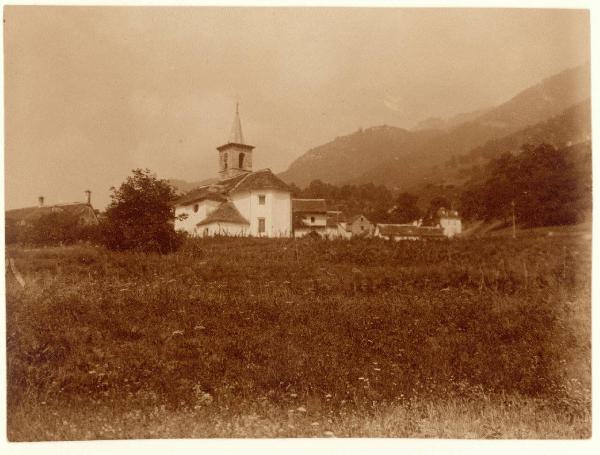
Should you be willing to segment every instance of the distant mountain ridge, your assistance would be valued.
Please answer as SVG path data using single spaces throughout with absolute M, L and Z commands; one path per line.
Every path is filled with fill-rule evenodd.
M 437 122 L 437 128 L 421 128 L 428 125 L 436 125 L 436 121 L 425 122 L 413 130 L 384 126 L 372 127 L 344 136 L 310 150 L 293 162 L 288 169 L 279 176 L 287 182 L 303 186 L 316 179 L 333 184 L 378 182 L 394 189 L 405 189 L 430 180 L 433 169 L 454 156 L 460 156 L 493 140 L 497 140 L 561 114 L 566 110 L 590 97 L 590 72 L 589 63 L 562 72 L 543 80 L 539 83 L 522 91 L 504 103 L 496 107 L 455 116 L 447 121 Z M 467 120 L 454 126 L 456 119 Z

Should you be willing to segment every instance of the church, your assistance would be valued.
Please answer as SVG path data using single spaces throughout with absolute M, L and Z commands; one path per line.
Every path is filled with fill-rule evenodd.
M 290 188 L 269 169 L 253 171 L 252 162 L 254 146 L 246 144 L 243 134 L 239 112 L 239 105 L 236 105 L 235 116 L 229 140 L 217 148 L 219 160 L 219 181 L 197 188 L 182 196 L 177 202 L 175 208 L 175 229 L 184 231 L 193 236 L 205 237 L 218 235 L 231 236 L 292 237 L 292 202 Z

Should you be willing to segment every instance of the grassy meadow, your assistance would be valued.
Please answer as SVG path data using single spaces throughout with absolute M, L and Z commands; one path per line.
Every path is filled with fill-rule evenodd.
M 8 438 L 13 441 L 137 438 L 267 437 L 344 437 L 355 436 L 479 438 L 588 438 L 591 434 L 591 311 L 590 240 L 579 235 L 475 239 L 437 242 L 388 242 L 368 239 L 347 241 L 243 239 L 213 239 L 189 241 L 180 252 L 168 255 L 116 253 L 88 245 L 33 249 L 9 246 L 6 253 L 26 283 L 22 287 L 7 264 Z

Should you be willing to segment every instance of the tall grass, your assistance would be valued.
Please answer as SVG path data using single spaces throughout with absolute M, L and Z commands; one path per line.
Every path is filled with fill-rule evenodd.
M 559 424 L 554 433 L 534 432 L 529 437 L 582 437 L 589 422 L 589 327 L 590 283 L 589 244 L 575 238 L 532 238 L 513 241 L 503 239 L 420 243 L 365 240 L 336 242 L 252 239 L 217 239 L 189 241 L 181 252 L 167 256 L 111 252 L 91 247 L 8 250 L 27 283 L 23 289 L 11 276 L 7 280 L 9 434 L 14 439 L 110 437 L 148 437 L 142 423 L 154 410 L 182 420 L 200 415 L 204 425 L 192 431 L 156 428 L 155 436 L 272 435 L 271 430 L 238 430 L 228 425 L 252 414 L 259 420 L 288 421 L 290 410 L 303 418 L 318 419 L 280 435 L 316 435 L 327 424 L 341 435 L 412 435 L 402 424 L 395 431 L 385 419 L 426 414 L 434 422 L 437 410 L 466 408 L 472 412 L 484 403 L 494 403 L 499 412 L 507 412 L 507 403 L 536 403 L 528 407 L 513 405 L 524 416 L 534 407 L 551 414 Z M 91 419 L 89 425 L 55 429 L 53 413 L 77 422 L 83 413 Z M 121 424 L 120 430 L 100 431 L 95 423 L 110 415 Z M 440 429 L 428 432 L 417 426 L 412 436 L 444 435 Z M 472 427 L 464 436 L 494 437 Z M 31 431 L 23 430 L 23 415 L 37 416 L 30 419 Z M 134 408 L 141 413 L 137 420 L 123 417 Z

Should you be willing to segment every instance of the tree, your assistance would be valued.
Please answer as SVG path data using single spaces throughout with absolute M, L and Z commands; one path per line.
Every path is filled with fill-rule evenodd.
M 169 185 L 167 181 L 159 179 L 149 170 L 134 169 L 132 174 L 118 189 L 112 188 L 111 200 L 101 224 L 101 241 L 107 248 L 115 250 L 131 250 L 166 253 L 176 250 L 181 244 L 184 236 L 174 230 L 175 212 L 174 203 L 177 197 L 175 189 Z
M 96 226 L 83 223 L 78 214 L 66 211 L 53 211 L 42 215 L 23 226 L 12 225 L 10 240 L 25 244 L 34 245 L 66 245 L 75 243 L 79 241 L 87 241 L 94 240 L 97 233 Z
M 591 179 L 591 148 L 587 146 L 576 149 L 566 149 L 558 150 L 547 143 L 536 146 L 524 145 L 520 154 L 505 153 L 492 161 L 486 167 L 483 175 L 467 184 L 461 196 L 461 209 L 468 218 L 495 219 L 508 221 L 512 214 L 513 204 L 518 224 L 528 227 L 551 225 L 573 224 L 583 219 L 591 207 Z
M 422 216 L 421 211 L 417 206 L 418 196 L 412 194 L 405 191 L 398 196 L 395 202 L 395 206 L 391 214 L 391 219 L 396 223 L 409 223 L 419 219 Z

